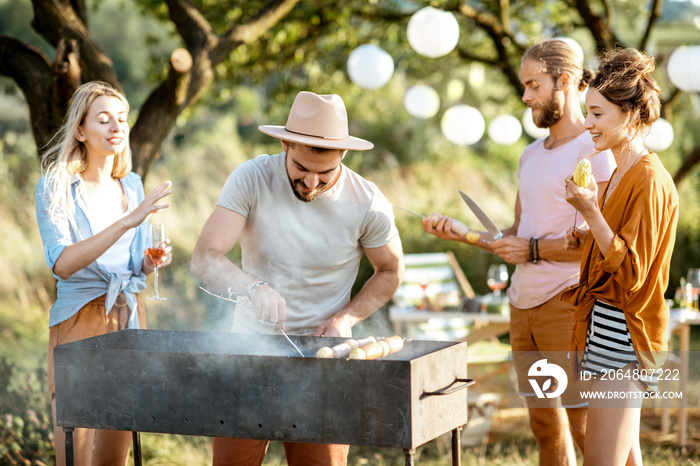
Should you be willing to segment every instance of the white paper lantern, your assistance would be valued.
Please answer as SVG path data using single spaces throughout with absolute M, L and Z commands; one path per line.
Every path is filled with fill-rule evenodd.
M 500 145 L 511 145 L 518 141 L 522 134 L 522 127 L 519 120 L 514 116 L 507 114 L 501 114 L 492 119 L 488 127 L 488 135 L 491 140 Z
M 460 104 L 449 108 L 444 114 L 441 121 L 441 129 L 444 136 L 452 143 L 456 145 L 470 145 L 479 141 L 483 135 L 485 130 L 485 122 L 483 117 L 477 109 L 468 105 Z
M 452 79 L 447 83 L 446 90 L 446 100 L 449 102 L 454 102 L 458 101 L 463 97 L 466 87 L 463 81 L 459 79 Z
M 392 57 L 385 51 L 376 45 L 370 44 L 365 44 L 353 50 L 348 57 L 347 66 L 349 76 L 354 83 L 365 89 L 376 89 L 385 85 L 392 78 L 394 71 L 394 62 Z
M 523 115 L 522 120 L 522 125 L 526 133 L 533 138 L 537 139 L 545 137 L 549 135 L 549 128 L 541 128 L 535 125 L 532 115 L 532 109 L 529 107 L 527 107 Z
M 666 150 L 673 143 L 674 137 L 674 131 L 672 126 L 667 120 L 660 118 L 654 122 L 648 135 L 644 139 L 644 144 L 646 148 L 655 152 Z
M 569 37 L 563 36 L 559 36 L 554 38 L 555 40 L 559 40 L 564 42 L 570 46 L 575 52 L 579 59 L 579 63 L 583 66 L 584 60 L 584 53 L 582 48 L 580 44 L 574 39 Z
M 407 28 L 407 36 L 409 43 L 414 50 L 421 55 L 433 58 L 441 57 L 451 52 L 457 45 L 459 38 L 459 25 L 456 18 L 451 12 L 447 12 L 434 8 L 430 6 L 426 6 L 413 14 L 409 21 Z
M 469 68 L 468 81 L 471 87 L 475 89 L 481 88 L 484 84 L 486 80 L 486 72 L 485 68 L 482 64 L 478 63 L 472 63 Z
M 404 105 L 409 114 L 417 118 L 425 119 L 433 117 L 438 112 L 440 105 L 440 98 L 438 94 L 432 87 L 425 85 L 417 85 L 408 89 L 404 97 Z
M 667 71 L 670 81 L 679 89 L 687 92 L 700 91 L 700 46 L 681 46 L 674 50 L 670 55 L 667 68 Z

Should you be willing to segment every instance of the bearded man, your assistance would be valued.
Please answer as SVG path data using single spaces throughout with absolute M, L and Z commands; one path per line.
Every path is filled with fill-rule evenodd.
M 525 88 L 522 99 L 532 110 L 533 120 L 537 126 L 549 128 L 549 135 L 530 144 L 521 155 L 519 166 L 519 187 L 515 205 L 514 225 L 503 231 L 503 239 L 491 242 L 487 233 L 481 232 L 482 239 L 474 245 L 496 254 L 515 267 L 507 293 L 511 307 L 510 338 L 518 379 L 518 387 L 528 406 L 531 428 L 540 448 L 540 465 L 576 465 L 574 442 L 583 453 L 587 408 L 577 386 L 570 384 L 561 397 L 561 408 L 557 399 L 537 397 L 529 373 L 537 361 L 544 359 L 568 370 L 567 354 L 574 325 L 572 306 L 560 300 L 561 292 L 578 282 L 582 248 L 566 249 L 565 232 L 576 223 L 577 229 L 588 230 L 585 222 L 565 200 L 565 179 L 572 174 L 581 159 L 588 157 L 601 194 L 604 190 L 616 164 L 609 150 L 596 154 L 590 135 L 584 129 L 584 120 L 579 95 L 593 78 L 593 71 L 583 68 L 582 59 L 567 42 L 552 38 L 536 45 L 526 51 L 521 64 L 521 81 Z M 467 228 L 457 220 L 435 213 L 423 220 L 424 230 L 443 239 L 470 243 L 459 233 Z
M 369 150 L 373 143 L 349 135 L 346 109 L 340 96 L 299 92 L 292 106 L 286 126 L 260 125 L 259 131 L 281 140 L 283 152 L 275 155 L 261 155 L 238 166 L 226 182 L 216 207 L 204 226 L 193 252 L 192 273 L 210 287 L 225 295 L 229 290 L 250 300 L 251 307 L 236 306 L 232 331 L 239 333 L 272 333 L 281 329 L 295 335 L 350 337 L 353 326 L 380 308 L 391 298 L 401 282 L 404 268 L 402 248 L 391 205 L 377 187 L 342 164 L 348 150 Z M 215 438 L 213 442 L 213 465 L 256 466 L 262 464 L 268 445 L 266 440 Z M 342 466 L 347 462 L 348 445 L 336 445 L 284 442 L 288 465 L 305 466 L 311 465 Z M 352 300 L 351 291 L 364 253 L 376 271 Z M 241 244 L 242 260 L 239 268 L 225 256 L 237 243 Z

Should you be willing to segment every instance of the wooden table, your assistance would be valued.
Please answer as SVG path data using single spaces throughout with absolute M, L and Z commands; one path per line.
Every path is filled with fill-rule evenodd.
M 674 349 L 673 334 L 679 335 L 679 343 L 678 347 L 679 355 L 679 390 L 683 397 L 679 400 L 678 413 L 678 443 L 682 446 L 687 444 L 687 423 L 688 417 L 687 408 L 687 396 L 686 389 L 688 384 L 689 372 L 690 353 L 689 349 L 690 343 L 690 325 L 700 325 L 700 311 L 689 309 L 671 309 L 668 329 L 669 355 Z M 668 399 L 663 399 L 662 422 L 662 434 L 668 434 L 670 431 L 670 409 L 668 409 Z
M 417 334 L 417 328 L 419 324 L 425 323 L 433 319 L 439 319 L 449 322 L 456 322 L 463 325 L 474 324 L 474 329 L 468 332 L 463 339 L 469 344 L 498 337 L 509 332 L 510 319 L 509 315 L 494 314 L 477 312 L 471 313 L 456 311 L 445 311 L 441 312 L 431 311 L 409 311 L 399 308 L 389 308 L 389 316 L 394 325 L 395 332 L 408 338 L 415 338 Z

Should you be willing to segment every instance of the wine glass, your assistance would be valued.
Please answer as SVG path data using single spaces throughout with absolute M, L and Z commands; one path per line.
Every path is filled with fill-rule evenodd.
M 687 278 L 686 276 L 687 283 L 690 283 L 696 294 L 700 292 L 700 268 L 690 268 L 687 273 Z
M 502 290 L 505 290 L 508 280 L 508 272 L 507 268 L 505 264 L 493 264 L 489 266 L 487 274 L 487 284 L 489 288 L 493 291 L 494 296 L 499 296 Z
M 698 297 L 700 294 L 700 268 L 690 268 L 687 273 L 686 280 L 691 289 L 693 302 L 692 303 L 692 307 L 698 307 Z
M 165 245 L 166 246 L 165 226 L 162 224 L 149 224 L 148 237 L 148 247 L 145 251 L 145 255 L 149 257 L 154 265 L 154 295 L 145 299 L 152 300 L 166 300 L 166 298 L 159 296 L 158 289 L 158 280 L 159 266 L 164 260 L 166 253 Z

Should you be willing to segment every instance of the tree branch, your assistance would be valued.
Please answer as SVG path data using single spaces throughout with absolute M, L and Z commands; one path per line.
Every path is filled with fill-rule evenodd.
M 458 8 L 459 13 L 472 20 L 485 31 L 487 35 L 491 38 L 498 57 L 496 60 L 491 60 L 491 63 L 502 70 L 518 94 L 522 94 L 524 90 L 519 75 L 519 70 L 514 67 L 511 62 L 511 57 L 506 47 L 512 44 L 522 53 L 524 50 L 512 35 L 492 16 L 486 13 L 480 12 L 465 3 L 461 3 Z M 464 56 L 464 51 L 460 50 L 460 55 Z
M 165 0 L 169 10 L 169 17 L 173 22 L 186 47 L 194 57 L 200 50 L 211 49 L 218 40 L 218 38 L 214 33 L 210 24 L 198 9 L 187 0 Z
M 692 170 L 694 166 L 700 162 L 700 146 L 696 146 L 687 157 L 685 157 L 682 164 L 676 172 L 673 178 L 676 186 L 679 186 L 682 181 L 689 175 Z
M 60 125 L 60 117 L 54 114 L 52 104 L 53 84 L 52 80 L 51 65 L 47 57 L 39 49 L 4 35 L 0 35 L 0 73 L 14 80 L 23 93 L 29 107 L 32 132 L 37 148 L 45 147 L 53 131 Z
M 80 15 L 86 12 L 76 12 L 72 3 L 70 7 L 59 0 L 32 0 L 35 15 L 32 21 L 32 27 L 54 47 L 58 47 L 61 40 L 74 39 L 80 51 L 81 81 L 85 82 L 95 80 L 101 80 L 107 82 L 118 90 L 122 90 L 121 84 L 114 69 L 112 61 L 92 39 L 89 34 L 85 25 L 81 19 Z M 78 0 L 78 8 L 84 8 L 83 2 Z
M 131 142 L 134 170 L 145 177 L 152 163 L 159 155 L 159 148 L 175 123 L 177 117 L 184 108 L 194 103 L 214 77 L 214 68 L 230 54 L 241 43 L 256 40 L 288 13 L 298 0 L 273 0 L 256 15 L 247 22 L 230 30 L 225 39 L 221 39 L 213 33 L 211 26 L 198 9 L 187 0 L 165 0 L 169 10 L 169 15 L 186 45 L 187 49 L 178 49 L 171 55 L 171 66 L 168 78 L 153 91 L 141 108 L 138 120 L 131 132 Z
M 287 15 L 298 2 L 298 0 L 272 0 L 257 14 L 244 23 L 238 25 L 232 28 L 223 36 L 218 44 L 214 48 L 211 55 L 214 63 L 220 63 L 237 46 L 241 44 L 246 44 L 254 42 Z
M 656 23 L 661 16 L 663 11 L 663 0 L 652 0 L 652 4 L 650 10 L 649 17 L 647 22 L 647 26 L 638 46 L 638 50 L 646 50 L 649 39 L 653 28 Z
M 603 52 L 614 49 L 617 44 L 622 44 L 610 25 L 609 18 L 612 13 L 612 7 L 607 3 L 605 3 L 608 16 L 608 20 L 594 13 L 588 0 L 575 0 L 575 6 L 582 18 L 586 26 L 590 31 L 594 38 L 598 52 Z
M 53 100 L 56 115 L 64 115 L 68 108 L 68 103 L 75 90 L 81 83 L 81 67 L 79 61 L 80 53 L 75 39 L 66 40 L 62 38 L 57 48 L 55 57 L 52 65 L 54 84 L 54 96 Z
M 161 145 L 174 125 L 178 116 L 188 101 L 188 91 L 193 61 L 189 52 L 183 48 L 175 50 L 171 55 L 169 76 L 151 94 L 141 108 L 138 119 L 131 131 L 130 138 L 132 153 L 133 169 L 145 178 L 151 165 L 159 153 Z
M 72 8 L 85 27 L 88 28 L 88 20 L 87 9 L 85 5 L 85 0 L 70 0 L 70 4 Z

